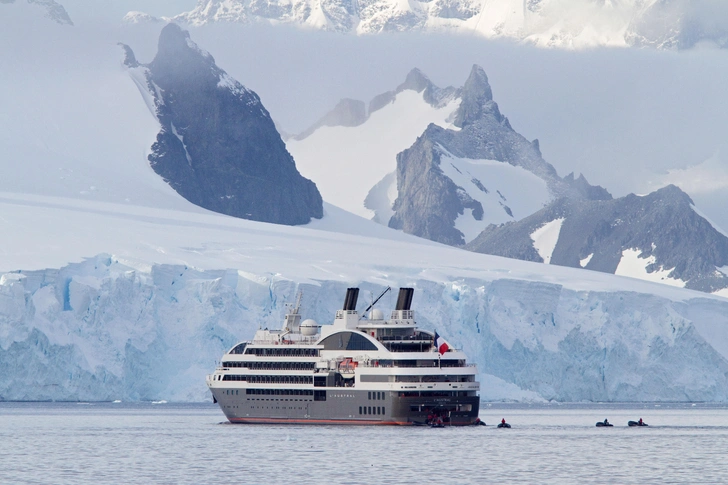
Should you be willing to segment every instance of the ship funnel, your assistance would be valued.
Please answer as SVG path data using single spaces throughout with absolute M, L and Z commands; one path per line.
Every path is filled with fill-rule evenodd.
M 348 288 L 347 291 L 343 310 L 348 311 L 352 311 L 356 310 L 357 300 L 358 300 L 359 288 Z
M 396 310 L 410 310 L 414 291 L 414 288 L 400 288 L 397 302 L 396 306 Z

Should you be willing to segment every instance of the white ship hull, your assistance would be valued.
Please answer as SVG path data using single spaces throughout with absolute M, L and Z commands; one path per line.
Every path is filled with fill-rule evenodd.
M 390 320 L 384 321 L 377 312 L 372 312 L 369 319 L 360 319 L 355 309 L 356 296 L 348 293 L 344 309 L 338 312 L 334 324 L 323 327 L 320 334 L 311 330 L 315 325 L 308 321 L 301 323 L 296 309 L 287 315 L 283 331 L 260 330 L 252 342 L 240 343 L 224 355 L 221 366 L 206 379 L 215 400 L 231 423 L 264 423 L 390 425 L 415 425 L 435 422 L 455 426 L 474 424 L 478 418 L 479 401 L 475 367 L 467 364 L 463 353 L 452 348 L 435 334 L 416 329 L 406 296 Z

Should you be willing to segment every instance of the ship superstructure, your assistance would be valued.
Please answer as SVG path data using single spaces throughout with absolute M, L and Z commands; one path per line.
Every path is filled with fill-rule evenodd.
M 258 330 L 253 340 L 237 344 L 224 355 L 220 365 L 207 379 L 207 386 L 231 423 L 267 423 L 422 424 L 435 421 L 451 425 L 472 425 L 478 417 L 479 400 L 475 366 L 467 364 L 465 355 L 431 332 L 417 329 L 411 305 L 414 289 L 401 287 L 396 306 L 389 319 L 384 319 L 382 311 L 370 305 L 361 317 L 356 310 L 359 288 L 348 288 L 343 309 L 337 311 L 333 324 L 320 326 L 313 320 L 300 320 L 300 299 L 288 310 L 281 330 Z

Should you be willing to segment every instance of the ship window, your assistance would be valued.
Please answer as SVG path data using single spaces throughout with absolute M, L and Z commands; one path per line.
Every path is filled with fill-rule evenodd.
M 380 409 L 382 408 L 378 407 L 377 408 L 377 415 L 380 415 Z
M 382 415 L 385 415 L 386 414 L 385 409 L 385 407 L 382 407 Z
M 362 408 L 363 407 L 359 406 L 359 413 L 361 416 L 362 412 Z
M 370 405 L 368 408 L 368 414 L 372 414 L 372 408 Z
M 353 332 L 339 332 L 324 339 L 320 344 L 324 346 L 324 350 L 377 350 L 377 346 L 361 334 Z
M 317 390 L 315 391 L 314 392 L 314 401 L 326 401 L 326 391 Z
M 371 394 L 371 392 L 368 392 L 368 400 L 371 400 L 372 399 Z
M 352 333 L 346 348 L 348 350 L 377 350 L 377 347 L 371 341 L 360 334 L 356 333 Z
M 245 351 L 247 344 L 248 343 L 241 343 L 237 345 L 231 350 L 230 350 L 229 354 L 243 354 Z

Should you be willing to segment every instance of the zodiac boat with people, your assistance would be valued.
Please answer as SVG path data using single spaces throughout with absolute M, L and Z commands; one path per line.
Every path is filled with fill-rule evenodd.
M 348 288 L 343 309 L 337 311 L 333 324 L 320 326 L 313 320 L 302 320 L 299 311 L 301 295 L 287 313 L 281 330 L 258 330 L 252 341 L 238 343 L 223 356 L 221 364 L 206 380 L 215 400 L 231 423 L 364 424 L 413 425 L 437 421 L 452 426 L 475 424 L 478 417 L 479 400 L 475 366 L 467 363 L 465 353 L 454 348 L 436 333 L 417 329 L 411 305 L 414 289 L 401 287 L 395 309 L 387 321 L 374 305 L 390 288 L 385 290 L 360 316 L 356 309 L 359 288 Z

